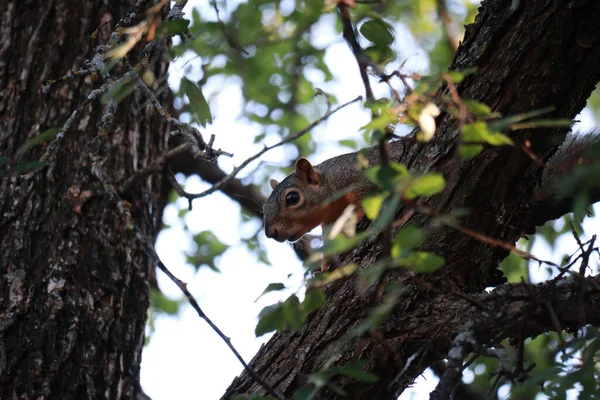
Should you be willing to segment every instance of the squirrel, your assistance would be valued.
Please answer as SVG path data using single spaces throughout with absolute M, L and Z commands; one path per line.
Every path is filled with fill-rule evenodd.
M 359 168 L 359 153 L 363 154 L 371 166 L 380 164 L 380 150 L 374 146 L 360 151 L 339 155 L 314 166 L 305 158 L 299 158 L 295 164 L 295 171 L 280 182 L 274 179 L 270 179 L 270 185 L 273 190 L 263 207 L 265 235 L 280 242 L 288 241 L 293 242 L 298 240 L 312 229 L 320 225 L 324 228 L 335 222 L 349 205 L 355 205 L 355 213 L 360 220 L 364 214 L 361 207 L 361 201 L 368 191 L 376 189 L 376 185 L 367 178 L 365 171 Z M 535 192 L 555 192 L 559 179 L 578 164 L 589 161 L 583 159 L 584 153 L 591 147 L 600 144 L 600 135 L 596 133 L 581 135 L 569 134 L 564 143 L 549 160 L 543 172 L 542 184 Z M 390 160 L 399 160 L 404 150 L 403 141 L 394 141 L 389 143 Z M 327 270 L 328 266 L 327 261 L 323 260 L 321 271 Z
M 378 148 L 372 147 L 356 152 L 339 155 L 314 166 L 305 158 L 299 158 L 295 164 L 295 171 L 280 182 L 272 178 L 269 183 L 273 190 L 263 207 L 264 224 L 266 237 L 282 242 L 287 241 L 294 242 L 319 225 L 324 229 L 335 222 L 349 205 L 355 205 L 354 212 L 358 220 L 363 217 L 361 202 L 366 193 L 378 187 L 366 177 L 365 171 L 359 168 L 359 153 L 363 155 L 370 166 L 380 164 L 380 152 Z M 391 160 L 399 160 L 404 148 L 401 141 L 389 142 L 389 155 Z M 326 271 L 329 265 L 327 259 L 322 259 L 321 271 Z
M 297 241 L 305 234 L 314 228 L 320 225 L 324 227 L 335 222 L 349 205 L 355 205 L 359 219 L 363 216 L 360 203 L 365 194 L 376 187 L 366 176 L 363 170 L 359 169 L 358 153 L 362 153 L 370 165 L 376 165 L 380 163 L 380 153 L 377 148 L 371 147 L 358 152 L 343 154 L 327 160 L 318 165 L 314 166 L 305 158 L 299 158 L 295 164 L 295 171 L 281 182 L 271 179 L 270 184 L 273 191 L 263 206 L 264 223 L 266 236 L 280 242 L 287 241 Z M 403 150 L 402 142 L 390 142 L 389 153 L 392 160 L 399 159 Z

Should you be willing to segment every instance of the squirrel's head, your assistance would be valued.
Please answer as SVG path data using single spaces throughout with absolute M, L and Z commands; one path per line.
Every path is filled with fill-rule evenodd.
M 281 242 L 288 240 L 293 241 L 299 240 L 306 233 L 322 223 L 324 218 L 321 204 L 326 195 L 322 189 L 323 180 L 321 175 L 306 158 L 299 158 L 295 164 L 295 171 L 287 177 L 280 183 L 273 179 L 270 180 L 270 185 L 273 191 L 263 206 L 264 223 L 266 236 Z

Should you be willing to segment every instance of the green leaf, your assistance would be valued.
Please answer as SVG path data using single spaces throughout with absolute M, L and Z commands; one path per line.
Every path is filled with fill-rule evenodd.
M 256 135 L 253 141 L 254 143 L 258 143 L 262 141 L 266 137 L 266 133 L 263 133 Z
M 510 116 L 492 121 L 489 122 L 488 125 L 489 130 L 494 131 L 504 131 L 510 128 L 514 124 L 521 121 L 532 118 L 536 116 L 550 112 L 554 110 L 552 106 L 512 116 Z
M 304 323 L 304 314 L 300 307 L 300 301 L 296 295 L 292 295 L 283 303 L 282 308 L 282 314 L 284 318 L 286 325 L 293 329 L 297 331 L 301 329 Z
M 325 293 L 319 290 L 310 290 L 306 292 L 305 300 L 302 303 L 302 310 L 305 316 L 307 316 L 314 311 L 320 309 L 324 305 L 326 298 Z
M 391 223 L 396 214 L 397 211 L 400 204 L 401 198 L 398 193 L 394 193 L 385 203 L 382 210 L 377 218 L 373 223 L 373 227 L 375 232 L 379 232 Z
M 227 245 L 222 243 L 215 234 L 209 231 L 204 231 L 192 236 L 197 248 L 194 254 L 188 254 L 187 261 L 197 269 L 202 265 L 206 265 L 215 271 L 219 271 L 215 264 L 215 258 L 223 254 L 228 249 Z
M 403 194 L 405 198 L 412 199 L 416 198 L 435 195 L 443 190 L 445 185 L 445 181 L 443 175 L 438 173 L 429 173 L 412 179 L 408 185 L 404 189 Z
M 50 128 L 46 130 L 40 134 L 34 137 L 29 140 L 17 150 L 17 154 L 21 154 L 34 147 L 44 142 L 46 142 L 54 138 L 61 130 L 61 128 L 55 127 L 54 128 Z
M 516 130 L 527 129 L 544 128 L 565 127 L 569 127 L 575 122 L 570 119 L 543 119 L 541 120 L 537 120 L 521 123 L 516 123 L 511 125 L 509 129 Z
M 179 312 L 180 301 L 170 299 L 164 295 L 161 291 L 156 289 L 152 289 L 150 293 L 150 300 L 153 307 L 159 311 L 161 311 L 169 315 L 175 315 Z
M 375 263 L 368 268 L 361 270 L 359 274 L 359 278 L 357 281 L 357 286 L 361 292 L 372 285 L 379 281 L 381 277 L 387 270 L 390 265 L 390 260 L 383 260 Z
M 512 252 L 500 263 L 500 268 L 506 277 L 509 283 L 519 283 L 523 279 L 526 274 L 525 270 L 528 264 L 526 260 Z
M 255 329 L 255 335 L 258 337 L 270 332 L 275 331 L 282 331 L 285 329 L 286 325 L 285 319 L 283 314 L 282 303 L 277 303 L 277 304 L 266 307 L 260 312 L 259 317 L 259 321 Z
M 463 81 L 465 77 L 466 76 L 462 73 L 457 71 L 448 71 L 447 73 L 450 77 L 453 83 L 457 84 Z
M 463 141 L 468 144 L 475 143 L 487 143 L 493 146 L 512 145 L 513 141 L 508 136 L 490 129 L 490 128 L 485 122 L 475 122 L 475 123 L 464 125 L 462 129 Z
M 189 102 L 189 108 L 195 122 L 204 127 L 213 122 L 209 106 L 201 90 L 196 83 L 191 81 L 184 77 L 181 82 L 181 87 L 184 93 L 188 96 Z
M 377 98 L 379 99 L 365 101 L 364 107 L 372 111 L 372 114 L 377 116 L 371 119 L 368 123 L 360 128 L 366 141 L 370 141 L 374 143 L 378 142 L 382 136 L 381 132 L 384 132 L 388 126 L 398 123 L 398 114 L 392 101 L 386 98 Z
M 461 157 L 465 160 L 469 160 L 473 158 L 479 154 L 483 149 L 484 147 L 481 145 L 460 145 L 459 149 L 459 153 Z
M 395 261 L 395 265 L 408 268 L 418 273 L 426 273 L 433 272 L 440 268 L 444 265 L 444 259 L 441 257 L 429 252 L 413 252 L 408 256 L 402 259 Z
M 357 264 L 352 263 L 337 268 L 332 271 L 328 271 L 315 275 L 310 282 L 310 285 L 314 287 L 323 287 L 332 282 L 352 275 L 358 268 Z
M 383 131 L 389 126 L 398 122 L 398 116 L 386 111 L 387 110 L 382 110 L 381 113 L 371 120 L 365 125 L 360 128 L 368 138 L 367 132 L 373 136 L 379 131 Z M 370 139 L 374 142 L 378 141 L 375 136 Z
M 373 19 L 367 21 L 361 25 L 360 29 L 359 29 L 362 35 L 377 46 L 380 47 L 388 46 L 393 43 L 394 39 L 394 32 L 390 25 L 386 23 L 380 19 Z
M 317 394 L 319 390 L 319 387 L 311 388 L 310 388 L 306 386 L 303 386 L 297 390 L 294 394 L 294 400 L 312 400 Z
M 314 384 L 314 385 L 318 387 L 322 387 L 326 385 L 330 379 L 331 375 L 328 371 L 317 371 L 309 376 L 309 382 Z
M 587 214 L 587 208 L 590 203 L 589 198 L 587 191 L 580 191 L 576 196 L 573 205 L 574 221 L 580 225 Z
M 329 384 L 329 388 L 335 393 L 339 396 L 344 397 L 345 397 L 348 395 L 346 391 L 345 391 L 334 383 L 330 382 Z
M 483 103 L 474 100 L 466 99 L 462 101 L 466 106 L 470 113 L 471 113 L 477 117 L 489 117 L 492 113 L 491 108 L 487 105 Z
M 8 157 L 0 156 L 0 166 L 3 165 L 8 164 L 10 162 L 10 158 Z
M 454 71 L 450 70 L 446 72 L 450 77 L 454 83 L 458 84 L 464 80 L 464 78 L 477 72 L 477 67 L 470 67 L 464 69 L 460 71 Z
M 190 24 L 190 20 L 180 19 L 175 20 L 163 21 L 159 26 L 158 30 L 162 36 L 171 36 L 180 35 L 184 33 L 188 30 L 188 25 Z
M 594 363 L 594 360 L 600 352 L 600 336 L 597 336 L 587 344 L 584 348 L 582 352 L 582 361 L 587 364 L 588 363 Z
M 263 291 L 258 297 L 256 300 L 260 299 L 261 297 L 267 293 L 274 291 L 277 291 L 285 289 L 285 285 L 282 283 L 270 283 Z
M 257 254 L 258 261 L 266 265 L 270 266 L 271 264 L 264 250 L 265 249 L 259 248 L 256 251 L 256 256 Z
M 397 112 L 394 112 L 395 103 L 388 98 L 382 97 L 383 98 L 372 99 L 366 100 L 363 105 L 367 109 L 371 111 L 375 115 L 381 115 L 386 114 L 391 118 L 395 117 L 397 121 Z
M 308 291 L 302 304 L 296 295 L 292 295 L 282 303 L 282 302 L 264 308 L 259 315 L 259 321 L 255 329 L 256 336 L 260 336 L 266 333 L 273 331 L 281 332 L 289 328 L 298 331 L 303 327 L 307 317 L 310 313 L 322 307 L 325 301 L 325 295 L 322 291 L 313 289 Z
M 373 220 L 376 218 L 383 203 L 384 199 L 384 195 L 374 195 L 370 196 L 366 196 L 362 201 L 362 207 L 368 219 Z
M 304 302 L 301 303 L 296 295 L 292 295 L 282 303 L 281 302 L 264 308 L 259 315 L 259 321 L 255 330 L 256 335 L 260 336 L 264 334 L 275 330 L 280 332 L 288 328 L 298 331 L 303 327 L 307 317 L 310 313 L 319 308 L 325 303 L 325 294 L 317 289 L 307 292 Z
M 373 45 L 375 46 L 370 46 L 364 49 L 364 53 L 377 65 L 383 66 L 396 59 L 396 54 L 394 50 L 389 47 L 385 46 Z
M 367 236 L 368 232 L 363 232 L 353 237 L 347 237 L 343 235 L 338 235 L 333 239 L 325 241 L 323 246 L 319 250 L 319 252 L 325 255 L 331 255 L 340 254 L 344 252 L 349 250 L 354 247 Z
M 368 179 L 382 188 L 389 190 L 395 188 L 396 184 L 403 179 L 410 177 L 408 170 L 404 165 L 397 163 L 391 163 L 384 165 L 377 165 L 367 169 L 365 173 Z
M 391 254 L 393 258 L 406 257 L 411 251 L 420 246 L 427 236 L 424 230 L 413 224 L 408 224 L 401 228 L 395 236 Z
M 356 150 L 358 147 L 356 140 L 353 140 L 345 139 L 343 140 L 339 140 L 338 143 L 343 146 L 351 148 Z

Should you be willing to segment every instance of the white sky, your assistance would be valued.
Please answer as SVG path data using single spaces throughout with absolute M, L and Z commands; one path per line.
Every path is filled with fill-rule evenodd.
M 165 211 L 165 222 L 173 228 L 161 232 L 157 244 L 157 250 L 162 260 L 173 273 L 185 282 L 205 312 L 232 341 L 245 360 L 249 361 L 268 337 L 255 338 L 254 331 L 258 314 L 263 307 L 286 297 L 288 293 L 270 293 L 255 303 L 256 299 L 270 282 L 283 282 L 294 291 L 300 287 L 304 270 L 290 246 L 266 239 L 261 229 L 259 239 L 265 246 L 272 266 L 263 265 L 240 244 L 240 238 L 252 237 L 261 227 L 260 222 L 242 223 L 239 205 L 219 192 L 194 202 L 194 210 L 187 215 L 186 223 L 194 233 L 210 229 L 222 242 L 233 246 L 215 261 L 222 273 L 215 273 L 203 266 L 196 274 L 193 267 L 186 264 L 183 250 L 192 248 L 192 241 L 183 231 L 177 208 L 171 204 Z M 155 330 L 143 354 L 141 377 L 142 387 L 153 400 L 181 399 L 218 400 L 234 378 L 242 371 L 242 367 L 223 342 L 186 302 L 177 317 L 161 316 L 155 320 Z M 210 127 L 201 130 L 205 138 L 216 134 L 216 146 L 234 153 L 232 160 L 221 156 L 219 165 L 227 171 L 261 149 L 264 144 L 273 144 L 279 138 L 267 137 L 264 143 L 254 145 L 253 140 L 258 131 L 256 126 L 238 117 L 241 111 L 242 99 L 239 83 L 232 79 L 227 81 L 211 79 L 203 91 L 210 103 L 214 121 Z M 330 44 L 325 59 L 335 77 L 335 83 L 319 83 L 315 85 L 336 96 L 341 104 L 364 93 L 355 60 L 347 46 L 332 30 L 333 13 L 315 36 L 323 45 Z M 362 139 L 358 129 L 368 121 L 369 116 L 357 103 L 342 110 L 311 132 L 320 149 L 311 160 L 316 163 L 335 155 L 351 151 L 336 144 L 339 139 Z M 402 27 L 397 27 L 398 34 L 403 36 L 402 48 L 397 48 L 399 61 L 409 56 L 405 71 L 424 72 L 426 54 L 411 42 L 410 35 L 402 35 Z M 426 399 L 438 380 L 428 371 L 414 387 L 404 392 L 401 399 Z M 186 64 L 193 69 L 189 72 L 181 67 L 188 59 L 184 57 L 170 68 L 170 83 L 176 86 L 183 76 L 193 79 L 199 68 L 199 58 Z M 162 273 L 158 272 L 159 286 L 166 295 L 175 299 L 181 298 L 181 292 Z M 280 147 L 266 154 L 260 161 L 284 167 L 285 149 Z M 186 182 L 187 191 L 198 192 L 210 187 L 196 176 Z M 539 242 L 533 253 L 545 259 L 551 258 L 550 251 Z M 585 223 L 590 232 L 599 233 L 598 219 Z M 241 172 L 242 177 L 256 170 L 258 161 Z M 211 12 L 206 3 L 199 2 L 203 14 Z M 561 247 L 573 246 L 574 242 L 567 244 L 568 239 L 561 239 Z M 186 15 L 191 15 L 192 1 L 186 8 Z M 323 112 L 326 108 L 323 99 L 316 99 L 321 102 Z M 181 208 L 187 208 L 187 202 L 181 200 Z M 558 262 L 566 250 L 555 256 Z M 467 373 L 464 378 L 472 380 L 472 373 Z

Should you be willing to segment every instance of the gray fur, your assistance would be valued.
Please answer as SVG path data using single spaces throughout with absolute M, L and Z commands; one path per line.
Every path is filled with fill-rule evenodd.
M 380 150 L 376 147 L 370 147 L 357 152 L 344 154 L 328 159 L 314 167 L 319 174 L 322 180 L 321 185 L 328 188 L 336 188 L 341 192 L 357 191 L 360 196 L 375 186 L 366 178 L 364 171 L 358 169 L 358 153 L 362 153 L 366 158 L 371 166 L 376 165 L 380 163 Z M 265 222 L 270 222 L 275 220 L 280 213 L 280 198 L 283 192 L 287 189 L 298 185 L 298 179 L 293 172 L 275 187 L 263 207 L 263 213 Z M 390 158 L 395 161 L 399 159 L 403 152 L 404 147 L 401 141 L 389 142 L 389 148 Z M 305 196 L 308 205 L 317 205 L 336 195 L 336 193 L 323 193 L 312 196 Z
M 585 132 L 587 133 L 575 132 L 570 132 L 566 137 L 563 143 L 557 151 L 548 161 L 546 167 L 543 172 L 541 187 L 547 190 L 554 189 L 557 183 L 563 178 L 572 172 L 578 161 L 590 147 L 600 145 L 600 131 Z

